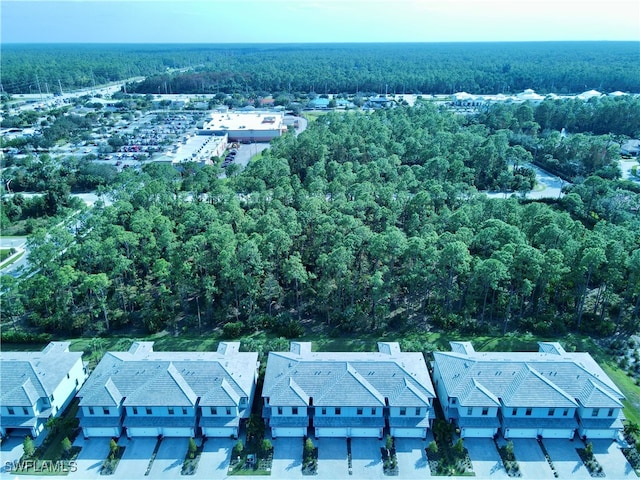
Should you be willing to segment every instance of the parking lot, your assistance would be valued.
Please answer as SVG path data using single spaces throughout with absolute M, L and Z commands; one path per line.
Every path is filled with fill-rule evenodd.
M 322 438 L 313 440 L 318 450 L 318 480 L 341 479 L 368 480 L 385 478 L 380 449 L 384 444 L 383 440 L 363 438 L 351 439 L 352 471 L 350 476 L 348 466 L 347 441 L 343 438 Z M 157 440 L 156 438 L 120 439 L 119 444 L 127 448 L 112 479 L 148 478 L 153 479 L 181 479 L 182 463 L 188 447 L 188 438 L 164 438 L 147 476 L 147 471 Z M 590 476 L 575 450 L 585 445 L 579 440 L 548 439 L 543 441 L 560 479 L 590 480 Z M 224 438 L 211 438 L 206 441 L 194 479 L 229 479 L 228 465 L 235 440 Z M 399 472 L 398 479 L 416 479 L 431 476 L 425 452 L 430 436 L 426 440 L 397 438 L 395 442 Z M 508 478 L 492 439 L 467 438 L 465 442 L 473 464 L 476 479 L 499 479 Z M 302 439 L 284 438 L 273 439 L 274 453 L 271 476 L 275 479 L 302 479 Z M 109 438 L 85 439 L 79 436 L 73 445 L 83 447 L 77 460 L 77 471 L 69 473 L 68 477 L 81 480 L 101 478 L 100 467 L 109 454 Z M 536 439 L 513 439 L 514 453 L 521 469 L 523 479 L 552 479 L 554 475 Z M 593 440 L 593 451 L 608 478 L 619 480 L 638 478 L 624 457 L 617 443 L 604 440 Z M 5 462 L 19 461 L 22 451 L 22 438 L 16 437 L 3 441 L 1 446 L 2 478 L 32 479 L 45 478 L 32 475 L 22 477 L 12 473 Z M 256 479 L 264 477 L 248 477 Z

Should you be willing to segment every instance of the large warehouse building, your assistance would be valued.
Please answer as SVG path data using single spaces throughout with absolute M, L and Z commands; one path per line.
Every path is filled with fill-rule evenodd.
M 202 135 L 222 135 L 227 134 L 230 142 L 252 143 L 255 142 L 268 142 L 274 138 L 278 137 L 287 130 L 284 120 L 284 113 L 271 111 L 254 111 L 250 112 L 235 112 L 213 113 L 210 120 L 203 125 L 203 128 L 197 132 Z

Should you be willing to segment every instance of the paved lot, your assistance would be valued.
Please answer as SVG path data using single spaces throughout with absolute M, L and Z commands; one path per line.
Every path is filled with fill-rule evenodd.
M 344 478 L 348 477 L 348 461 L 346 440 L 337 438 L 320 438 L 313 441 L 318 449 L 318 473 L 317 478 L 322 479 L 331 479 L 329 480 Z
M 533 479 L 550 479 L 554 478 L 553 473 L 536 439 L 513 439 L 514 450 L 514 454 L 519 464 L 523 477 Z
M 400 438 L 395 439 L 396 454 L 398 463 L 399 477 L 405 479 L 420 479 L 430 475 L 425 449 L 427 442 L 420 439 Z
M 583 446 L 582 442 L 578 441 L 572 441 L 565 439 L 544 439 L 543 442 L 556 469 L 560 478 L 588 479 L 591 478 L 586 468 L 577 453 L 575 449 Z
M 180 474 L 182 466 L 188 447 L 188 438 L 164 438 L 155 459 L 150 472 L 150 476 L 154 478 L 180 478 Z
M 209 438 L 206 442 L 196 471 L 195 478 L 209 479 L 214 478 L 224 478 L 228 470 L 231 451 L 236 441 L 223 438 Z
M 301 438 L 290 438 L 283 437 L 272 440 L 274 448 L 274 455 L 271 476 L 278 479 L 293 478 L 301 478 L 302 474 L 301 470 L 302 466 L 302 456 L 303 446 Z
M 486 438 L 464 438 L 464 444 L 469 452 L 475 474 L 479 478 L 509 478 L 505 470 L 498 452 L 492 439 Z
M 383 444 L 381 440 L 369 438 L 353 438 L 351 441 L 352 467 L 353 479 L 380 479 L 385 478 L 383 471 L 382 459 L 380 449 Z
M 109 453 L 109 446 L 110 438 L 104 438 L 98 437 L 86 440 L 81 435 L 74 441 L 74 446 L 80 446 L 82 449 L 77 459 L 77 471 L 70 473 L 70 476 L 83 479 L 88 478 L 100 478 L 100 471 L 101 467 Z

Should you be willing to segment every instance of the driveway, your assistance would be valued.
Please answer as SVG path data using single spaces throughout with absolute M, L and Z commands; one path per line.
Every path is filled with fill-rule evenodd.
M 120 439 L 118 444 L 125 447 L 124 455 L 120 461 L 115 473 L 112 477 L 123 479 L 144 478 L 150 460 L 157 441 L 156 437 L 139 437 L 129 440 L 125 437 Z
M 317 478 L 330 480 L 344 478 L 348 477 L 348 460 L 346 439 L 340 438 L 320 438 L 313 441 L 318 449 L 318 473 Z
M 231 451 L 234 444 L 238 441 L 225 438 L 209 438 L 206 442 L 194 478 L 210 479 L 213 478 L 224 478 L 228 470 Z
M 68 475 L 79 479 L 96 478 L 101 478 L 100 471 L 102 465 L 106 459 L 109 453 L 109 449 L 110 437 L 96 437 L 85 440 L 80 434 L 74 442 L 74 445 L 82 448 L 77 459 L 77 470 Z
M 301 437 L 293 438 L 281 437 L 271 441 L 274 448 L 274 455 L 273 459 L 271 477 L 276 479 L 293 478 L 297 479 L 302 477 L 302 455 L 303 445 Z
M 19 460 L 23 453 L 23 445 L 24 437 L 20 436 L 13 436 L 3 441 L 0 447 L 0 473 L 5 473 L 10 471 L 10 468 L 8 468 L 7 463 L 11 463 Z
M 554 478 L 553 473 L 536 439 L 513 439 L 514 450 L 514 454 L 519 464 L 523 477 L 533 479 L 550 479 Z
M 567 439 L 544 439 L 543 443 L 556 469 L 560 478 L 590 479 L 591 478 L 586 468 L 577 453 L 576 448 L 584 447 L 581 441 L 571 441 Z
M 420 439 L 404 438 L 395 438 L 396 455 L 398 464 L 399 477 L 405 479 L 421 479 L 430 475 L 430 471 L 428 467 L 428 463 L 425 450 L 427 442 Z
M 381 479 L 385 478 L 383 471 L 383 467 L 381 453 L 380 449 L 383 444 L 381 440 L 370 438 L 351 438 L 352 469 L 352 477 L 355 479 Z
M 504 467 L 501 459 L 492 438 L 464 438 L 464 444 L 468 451 L 472 462 L 473 468 L 477 478 L 509 478 Z
M 164 438 L 158 451 L 150 472 L 150 477 L 155 478 L 180 478 L 181 469 L 188 447 L 188 438 L 172 438 Z
M 610 440 L 592 440 L 593 452 L 596 458 L 602 467 L 607 477 L 619 480 L 624 479 L 634 479 L 638 478 L 623 454 L 618 443 Z

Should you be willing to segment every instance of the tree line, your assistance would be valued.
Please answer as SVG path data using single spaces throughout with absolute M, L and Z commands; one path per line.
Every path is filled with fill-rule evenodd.
M 6 45 L 1 60 L 4 91 L 10 94 L 48 92 L 84 87 L 141 76 L 147 77 L 141 84 L 127 87 L 128 92 L 149 93 L 220 93 L 300 92 L 335 93 L 348 92 L 450 94 L 460 90 L 481 94 L 520 92 L 532 87 L 543 93 L 579 93 L 589 89 L 611 92 L 616 90 L 635 92 L 640 91 L 640 67 L 637 61 L 638 42 L 504 42 L 498 43 L 348 44 L 178 45 Z
M 4 286 L 3 319 L 26 318 L 31 325 L 47 332 L 96 334 L 131 328 L 149 331 L 222 327 L 229 336 L 264 328 L 292 338 L 303 333 L 303 320 L 312 319 L 335 333 L 457 327 L 468 332 L 527 330 L 543 335 L 558 334 L 574 329 L 597 334 L 637 330 L 640 306 L 640 256 L 637 184 L 600 177 L 586 155 L 583 180 L 579 179 L 564 198 L 545 202 L 489 198 L 477 189 L 495 186 L 496 178 L 516 178 L 534 156 L 527 146 L 546 141 L 531 107 L 511 106 L 519 120 L 497 130 L 500 121 L 489 114 L 466 118 L 421 101 L 418 106 L 365 113 L 328 113 L 297 137 L 289 133 L 273 141 L 272 146 L 243 171 L 221 179 L 219 167 L 187 165 L 181 173 L 167 166 L 147 165 L 142 172 L 124 172 L 112 192 L 113 206 L 100 207 L 82 223 L 74 237 L 68 230 L 38 231 L 28 240 L 35 273 L 17 286 Z

